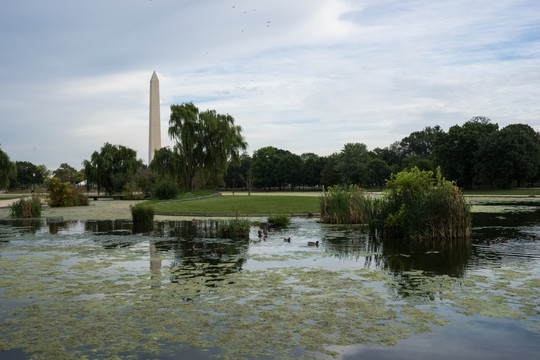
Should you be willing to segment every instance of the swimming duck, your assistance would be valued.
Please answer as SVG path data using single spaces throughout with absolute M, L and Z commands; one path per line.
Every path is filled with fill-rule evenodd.
M 291 242 L 291 238 L 289 237 L 290 238 L 286 238 L 285 237 L 284 242 L 286 242 L 290 243 Z
M 308 242 L 308 246 L 314 246 L 318 247 L 319 246 L 319 242 L 318 241 L 314 242 L 310 241 Z

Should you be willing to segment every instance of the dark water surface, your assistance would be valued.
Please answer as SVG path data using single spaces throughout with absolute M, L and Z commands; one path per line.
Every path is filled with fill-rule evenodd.
M 318 224 L 315 219 L 294 219 L 288 228 L 259 237 L 257 225 L 252 226 L 250 240 L 232 240 L 217 237 L 220 221 L 209 220 L 156 222 L 154 233 L 132 235 L 129 221 L 65 221 L 51 219 L 38 221 L 0 220 L 0 355 L 1 359 L 56 358 L 208 359 L 212 358 L 281 359 L 287 358 L 396 359 L 436 358 L 441 359 L 480 359 L 537 358 L 540 349 L 540 202 L 532 198 L 527 201 L 475 200 L 472 243 L 445 249 L 385 247 L 371 241 L 361 227 Z M 320 246 L 307 246 L 317 240 Z

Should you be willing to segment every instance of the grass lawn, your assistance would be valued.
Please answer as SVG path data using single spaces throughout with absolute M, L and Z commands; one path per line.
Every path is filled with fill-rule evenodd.
M 270 215 L 300 213 L 309 214 L 318 213 L 320 210 L 320 197 L 310 196 L 268 195 L 256 195 L 246 196 L 243 195 L 239 196 L 223 196 L 190 201 L 175 202 L 149 201 L 157 213 L 199 214 L 202 215 L 208 214 L 225 215 L 246 215 L 253 214 Z

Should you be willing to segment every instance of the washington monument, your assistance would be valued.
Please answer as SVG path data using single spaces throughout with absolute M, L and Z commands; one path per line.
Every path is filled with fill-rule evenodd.
M 161 147 L 160 117 L 160 106 L 159 85 L 159 81 L 155 71 L 154 71 L 151 78 L 150 83 L 150 92 L 149 127 L 149 150 L 148 165 L 150 164 L 154 156 L 155 150 L 159 150 Z

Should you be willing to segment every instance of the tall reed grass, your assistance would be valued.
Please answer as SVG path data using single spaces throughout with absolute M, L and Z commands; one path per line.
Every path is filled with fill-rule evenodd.
M 326 223 L 341 224 L 367 224 L 371 232 L 384 241 L 407 241 L 413 244 L 433 245 L 450 244 L 455 241 L 470 238 L 472 217 L 470 211 L 470 207 L 466 202 L 460 189 L 453 183 L 443 178 L 439 168 L 435 177 L 432 171 L 422 171 L 417 168 L 392 175 L 388 181 L 382 199 L 375 199 L 364 190 L 356 186 L 332 186 L 321 198 L 321 221 Z
M 133 224 L 133 233 L 149 232 L 154 230 L 154 208 L 148 204 L 144 203 L 139 203 L 131 207 L 132 218 Z
M 42 206 L 41 197 L 38 195 L 33 195 L 29 198 L 27 197 L 23 197 L 19 200 L 11 205 L 10 206 L 11 217 L 18 218 L 41 218 Z
M 340 224 L 371 224 L 376 217 L 377 210 L 380 202 L 372 198 L 372 196 L 363 189 L 355 185 L 342 186 L 338 186 L 329 187 L 327 192 L 321 197 L 321 221 L 325 223 Z
M 221 226 L 220 233 L 221 237 L 225 238 L 234 239 L 245 239 L 249 238 L 250 226 L 250 222 L 246 219 L 232 219 Z

